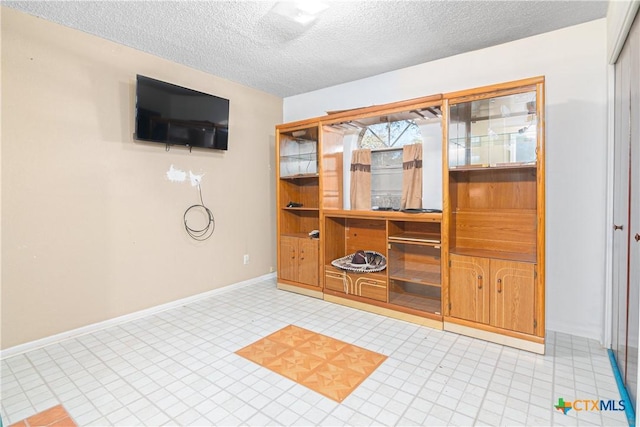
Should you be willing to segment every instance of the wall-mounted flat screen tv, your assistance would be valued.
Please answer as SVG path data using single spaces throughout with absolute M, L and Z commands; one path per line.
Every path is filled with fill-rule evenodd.
M 229 100 L 137 74 L 136 96 L 135 139 L 154 142 L 170 145 L 179 145 L 220 150 L 228 150 Z

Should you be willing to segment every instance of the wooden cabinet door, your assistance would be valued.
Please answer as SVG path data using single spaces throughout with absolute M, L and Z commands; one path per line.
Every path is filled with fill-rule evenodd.
M 384 302 L 388 302 L 388 293 L 386 277 L 373 273 L 368 273 L 364 275 L 350 274 L 353 285 L 352 293 L 359 296 Z
M 298 238 L 289 236 L 281 236 L 280 241 L 280 268 L 279 275 L 281 279 L 287 280 L 296 281 L 298 276 L 298 261 L 297 257 L 298 247 Z
M 298 281 L 301 283 L 313 286 L 319 286 L 318 273 L 319 269 L 318 258 L 319 247 L 318 249 L 318 240 L 306 238 L 298 238 Z
M 329 290 L 347 293 L 350 287 L 350 279 L 346 273 L 337 269 L 334 267 L 325 266 L 324 288 Z
M 491 260 L 491 315 L 490 322 L 493 326 L 534 335 L 535 329 L 534 325 L 535 317 L 535 264 L 521 262 L 497 260 Z
M 490 263 L 489 259 L 451 254 L 450 259 L 449 288 L 450 316 L 475 322 L 485 323 L 489 323 L 489 307 Z

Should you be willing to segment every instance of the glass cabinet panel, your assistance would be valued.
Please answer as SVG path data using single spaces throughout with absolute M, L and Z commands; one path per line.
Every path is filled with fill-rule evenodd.
M 414 242 L 404 242 L 390 238 L 388 249 L 388 271 L 390 283 L 389 290 L 389 302 L 393 304 L 438 315 L 441 313 L 441 288 L 440 245 Z
M 280 140 L 279 158 L 280 164 L 280 178 L 289 177 L 318 175 L 318 132 L 316 127 L 312 128 L 280 133 Z
M 449 121 L 449 168 L 480 167 L 494 167 L 535 164 L 536 160 L 537 126 L 536 101 L 536 91 L 527 92 L 457 103 L 450 106 Z

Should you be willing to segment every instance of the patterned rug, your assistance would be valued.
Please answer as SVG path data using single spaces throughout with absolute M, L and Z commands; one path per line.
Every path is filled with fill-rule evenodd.
M 236 352 L 241 356 L 290 379 L 340 403 L 379 366 L 386 360 L 385 356 L 345 342 L 292 325 L 290 325 Z
M 62 405 L 58 405 L 53 407 L 32 416 L 28 418 L 12 424 L 8 427 L 38 427 L 42 426 L 59 427 L 76 427 L 77 425 L 70 416 Z

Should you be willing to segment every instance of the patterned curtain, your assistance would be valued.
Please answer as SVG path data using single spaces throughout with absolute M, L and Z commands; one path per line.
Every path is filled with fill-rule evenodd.
M 351 171 L 350 194 L 351 209 L 367 210 L 371 209 L 371 149 L 360 149 L 352 151 L 352 161 L 350 171 Z
M 402 188 L 401 209 L 418 209 L 422 208 L 422 143 L 417 144 L 407 145 L 403 147 L 403 181 Z

